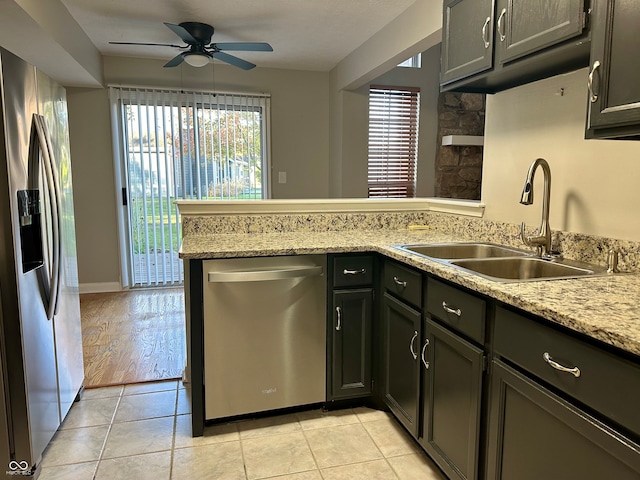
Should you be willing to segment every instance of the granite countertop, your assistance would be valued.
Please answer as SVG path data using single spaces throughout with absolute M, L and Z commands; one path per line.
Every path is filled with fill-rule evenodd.
M 469 241 L 469 239 L 432 230 L 387 230 L 373 231 L 349 230 L 347 231 L 232 234 L 193 234 L 184 237 L 180 253 L 181 259 L 201 259 L 281 255 L 358 252 L 370 251 L 379 253 L 546 319 L 638 356 L 640 355 L 640 274 L 625 274 L 587 278 L 532 282 L 506 283 L 494 282 L 441 263 L 392 247 L 398 244 L 429 243 L 455 241 Z

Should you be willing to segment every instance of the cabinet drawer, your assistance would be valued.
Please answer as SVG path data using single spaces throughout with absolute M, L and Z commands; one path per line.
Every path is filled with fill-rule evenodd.
M 394 262 L 386 261 L 384 268 L 384 285 L 387 290 L 402 299 L 420 308 L 422 307 L 422 274 L 418 272 Z
M 496 353 L 514 363 L 636 434 L 640 434 L 640 410 L 637 405 L 640 394 L 640 366 L 597 347 L 523 315 L 498 307 L 496 313 L 494 339 L 494 348 Z M 557 368 L 566 367 L 572 371 L 562 371 Z
M 364 286 L 371 285 L 373 281 L 373 260 L 372 256 L 352 255 L 354 256 L 338 256 L 334 258 L 333 267 L 333 286 L 337 287 Z
M 484 343 L 485 329 L 485 318 L 486 304 L 484 300 L 467 293 L 459 289 L 436 280 L 429 278 L 427 282 L 426 303 L 426 309 L 430 314 L 471 339 L 479 343 Z

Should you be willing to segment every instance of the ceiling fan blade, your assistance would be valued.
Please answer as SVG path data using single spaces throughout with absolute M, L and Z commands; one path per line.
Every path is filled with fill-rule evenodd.
M 151 43 L 133 42 L 109 42 L 109 44 L 131 45 L 135 45 L 154 46 L 162 46 L 180 48 L 186 48 L 184 47 L 179 45 L 169 44 Z
M 164 65 L 164 67 L 175 67 L 181 64 L 184 60 L 184 56 L 181 52 Z
M 190 45 L 194 45 L 200 43 L 183 27 L 179 25 L 173 24 L 166 22 L 163 23 L 186 43 Z
M 216 43 L 211 45 L 221 51 L 274 51 L 271 45 L 267 43 L 263 42 L 225 42 L 221 43 Z
M 210 54 L 212 57 L 230 64 L 245 70 L 249 70 L 257 66 L 254 64 L 234 56 L 227 54 L 223 52 L 214 52 Z

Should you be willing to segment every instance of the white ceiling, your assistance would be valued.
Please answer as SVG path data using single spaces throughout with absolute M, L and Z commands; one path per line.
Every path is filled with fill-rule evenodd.
M 163 22 L 178 24 L 185 21 L 197 21 L 214 25 L 213 42 L 238 41 L 268 42 L 273 46 L 274 52 L 233 52 L 238 56 L 254 63 L 259 67 L 328 71 L 417 0 L 107 0 L 61 0 L 100 52 L 104 55 L 170 59 L 180 51 L 170 47 L 109 45 L 108 41 L 123 41 L 182 44 L 175 34 L 166 27 Z

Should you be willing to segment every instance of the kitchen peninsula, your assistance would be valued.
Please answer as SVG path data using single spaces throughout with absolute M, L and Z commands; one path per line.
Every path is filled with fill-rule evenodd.
M 183 241 L 179 257 L 186 261 L 217 258 L 359 252 L 376 252 L 517 307 L 639 356 L 640 348 L 640 242 L 630 242 L 556 232 L 563 235 L 561 250 L 566 257 L 603 265 L 610 246 L 622 245 L 620 269 L 626 274 L 612 276 L 546 282 L 496 283 L 398 249 L 392 245 L 461 241 L 486 241 L 521 248 L 519 226 L 483 221 L 477 218 L 416 210 L 378 213 L 301 213 L 229 215 L 192 214 L 191 201 L 178 201 L 183 221 Z M 409 225 L 426 225 L 426 229 L 409 230 Z
M 384 267 L 397 265 L 424 277 L 424 305 L 425 331 L 435 314 L 429 310 L 428 288 L 443 288 L 458 296 L 472 297 L 486 305 L 487 330 L 480 339 L 468 338 L 484 357 L 485 366 L 480 371 L 480 385 L 486 385 L 478 391 L 478 414 L 474 417 L 477 425 L 481 424 L 479 419 L 499 415 L 490 406 L 489 385 L 510 375 L 511 361 L 506 351 L 491 345 L 494 330 L 502 325 L 533 324 L 533 339 L 542 328 L 541 338 L 560 336 L 593 349 L 594 358 L 604 354 L 603 360 L 623 370 L 629 366 L 634 383 L 639 383 L 640 361 L 640 243 L 554 231 L 554 246 L 560 249 L 566 258 L 604 265 L 609 249 L 619 250 L 621 274 L 572 279 L 507 283 L 496 282 L 394 247 L 403 244 L 481 241 L 521 248 L 518 226 L 481 220 L 472 208 L 463 215 L 438 212 L 440 206 L 418 201 L 404 204 L 407 208 L 400 210 L 391 203 L 376 206 L 371 201 L 363 208 L 341 209 L 338 202 L 326 202 L 328 209 L 322 212 L 317 202 L 302 203 L 295 209 L 289 204 L 283 212 L 277 205 L 270 210 L 243 214 L 236 212 L 207 214 L 201 202 L 178 201 L 183 223 L 183 240 L 180 256 L 186 262 L 187 320 L 191 341 L 189 352 L 193 401 L 193 435 L 201 435 L 204 419 L 201 389 L 203 351 L 201 335 L 203 313 L 200 305 L 203 267 L 193 269 L 204 259 L 293 255 L 327 254 L 333 259 L 345 254 L 368 253 L 376 257 Z M 461 467 L 445 455 L 442 459 L 430 451 L 427 431 L 414 433 L 408 429 L 450 478 L 476 478 L 475 474 L 460 475 Z M 640 432 L 638 414 L 633 412 L 627 424 L 627 406 L 622 406 L 610 415 L 625 434 L 637 443 Z M 502 437 L 489 427 L 497 423 L 487 419 L 486 436 L 490 437 L 487 464 L 496 468 L 496 448 Z M 601 399 L 582 398 L 580 393 L 569 391 L 566 398 L 576 398 L 598 415 Z M 640 449 L 624 452 L 634 472 L 640 471 Z M 469 440 L 478 443 L 484 440 L 484 427 L 475 428 Z M 465 468 L 472 472 L 477 472 L 479 454 L 477 449 Z M 555 379 L 538 375 L 551 384 L 553 393 L 564 397 L 562 385 L 556 390 Z M 639 387 L 627 383 L 628 392 L 609 392 L 611 396 L 630 395 Z M 416 412 L 416 425 L 428 422 L 425 406 L 424 413 Z M 384 348 L 374 349 L 382 358 L 373 358 L 372 363 L 385 362 Z M 516 359 L 514 363 L 526 373 L 528 366 Z M 422 359 L 428 371 L 429 362 L 424 358 L 427 341 L 422 351 Z M 386 317 L 373 314 L 374 322 Z M 589 382 L 589 373 L 583 373 L 584 382 Z M 492 367 L 496 373 L 492 381 L 490 372 Z M 511 315 L 518 320 L 505 322 Z M 420 351 L 413 356 L 417 364 Z M 388 404 L 395 414 L 392 399 Z M 421 414 L 426 420 L 417 422 Z M 501 369 L 510 370 L 502 376 Z M 418 327 L 414 333 L 420 338 Z

